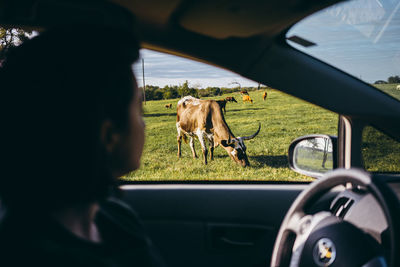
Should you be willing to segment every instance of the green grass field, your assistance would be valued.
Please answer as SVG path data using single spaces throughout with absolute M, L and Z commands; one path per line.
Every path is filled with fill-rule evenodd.
M 261 130 L 258 136 L 246 143 L 248 155 L 251 167 L 243 168 L 233 162 L 227 154 L 225 150 L 220 147 L 216 148 L 214 153 L 215 159 L 205 166 L 201 157 L 192 159 L 189 145 L 182 143 L 182 158 L 178 160 L 177 156 L 176 125 L 176 106 L 179 99 L 171 100 L 149 101 L 144 106 L 144 117 L 146 124 L 146 141 L 141 168 L 123 178 L 129 180 L 145 180 L 149 181 L 170 180 L 258 180 L 266 181 L 310 180 L 310 178 L 296 173 L 288 168 L 287 153 L 288 147 L 292 140 L 303 135 L 320 133 L 325 134 L 337 135 L 338 115 L 275 90 L 269 90 L 267 100 L 263 103 L 262 96 L 262 91 L 254 91 L 249 93 L 255 104 L 242 103 L 241 96 L 237 93 L 212 98 L 219 99 L 229 96 L 234 96 L 239 103 L 227 103 L 226 121 L 236 136 L 250 135 L 256 131 L 260 121 L 261 125 Z M 196 139 L 196 151 L 198 155 L 202 156 L 200 145 Z M 170 110 L 164 107 L 168 103 L 172 103 L 174 107 Z
M 391 138 L 383 133 L 370 126 L 369 126 L 364 129 L 363 134 L 363 141 L 362 150 L 363 158 L 366 170 L 373 172 L 391 172 L 400 173 L 400 143 Z
M 400 100 L 400 90 L 398 90 L 396 89 L 397 85 L 400 85 L 400 84 L 374 84 L 373 86 L 379 89 L 393 97 L 399 100 Z

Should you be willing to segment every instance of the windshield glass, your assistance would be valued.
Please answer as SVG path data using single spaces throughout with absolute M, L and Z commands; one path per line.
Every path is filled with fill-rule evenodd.
M 335 5 L 311 16 L 294 25 L 287 34 L 287 38 L 292 46 L 308 54 L 340 69 L 370 84 L 392 96 L 400 100 L 400 0 L 356 0 Z

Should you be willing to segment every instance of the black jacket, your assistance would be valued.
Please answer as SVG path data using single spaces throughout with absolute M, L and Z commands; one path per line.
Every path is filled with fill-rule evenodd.
M 95 243 L 79 238 L 52 219 L 47 216 L 32 217 L 32 211 L 27 217 L 6 214 L 0 225 L 0 266 L 70 266 L 79 267 L 88 266 L 111 267 L 139 266 L 148 267 L 165 267 L 159 254 L 146 234 L 135 213 L 125 204 L 113 199 L 109 199 L 100 205 L 100 209 L 96 215 L 96 224 L 103 239 L 103 243 Z

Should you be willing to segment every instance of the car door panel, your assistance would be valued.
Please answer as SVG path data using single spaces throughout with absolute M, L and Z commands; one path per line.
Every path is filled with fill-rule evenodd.
M 242 185 L 188 185 L 128 185 L 122 186 L 124 200 L 135 209 L 141 218 L 151 238 L 160 251 L 169 266 L 267 266 L 272 252 L 272 247 L 281 222 L 288 209 L 295 198 L 307 185 L 301 184 L 280 184 L 270 185 L 264 184 Z

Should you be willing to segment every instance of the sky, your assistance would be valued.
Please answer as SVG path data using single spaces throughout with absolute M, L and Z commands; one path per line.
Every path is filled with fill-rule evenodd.
M 237 87 L 239 83 L 242 87 L 259 86 L 256 82 L 246 79 L 239 75 L 232 72 L 203 63 L 198 62 L 180 57 L 174 56 L 145 49 L 140 50 L 140 57 L 144 59 L 144 73 L 146 85 L 154 85 L 162 87 L 166 85 L 179 85 L 188 80 L 190 86 L 198 88 L 215 87 Z M 142 80 L 142 62 L 140 58 L 133 68 L 137 78 L 139 87 L 143 85 Z
M 292 46 L 323 61 L 341 69 L 350 74 L 369 83 L 379 80 L 387 80 L 388 76 L 400 75 L 400 0 L 355 0 L 341 3 L 317 13 L 296 24 L 288 33 L 287 37 L 297 35 L 318 45 L 306 48 L 289 41 Z M 258 83 L 251 81 L 231 72 L 209 65 L 170 55 L 142 49 L 141 56 L 144 60 L 144 71 L 146 85 L 156 85 L 162 87 L 166 85 L 178 85 L 188 80 L 190 86 L 198 88 L 205 88 L 209 86 L 226 87 L 236 87 L 238 82 L 241 86 L 257 86 Z M 138 79 L 138 84 L 142 87 L 142 65 L 140 59 L 134 66 L 134 71 Z
M 387 80 L 388 76 L 400 75 L 400 0 L 357 0 L 338 4 L 307 18 L 295 26 L 289 31 L 287 36 L 297 35 L 318 45 L 306 48 L 292 43 L 290 44 L 300 50 L 349 73 L 358 78 L 367 82 L 372 83 L 378 80 Z

